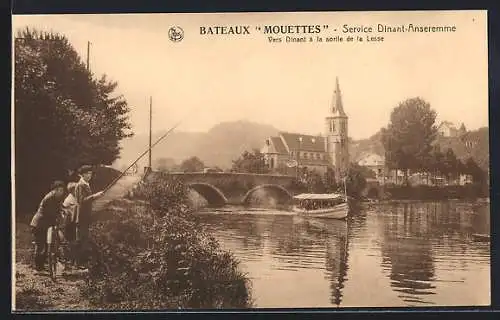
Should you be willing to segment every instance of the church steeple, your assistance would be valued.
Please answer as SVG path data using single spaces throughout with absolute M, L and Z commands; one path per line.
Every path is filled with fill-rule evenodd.
M 345 110 L 344 112 L 340 87 L 338 77 L 336 77 L 336 86 L 334 92 L 334 93 L 331 104 L 330 113 L 331 111 L 331 116 L 336 117 L 346 117 Z
M 348 117 L 344 111 L 342 99 L 338 77 L 336 77 L 336 85 L 330 107 L 330 114 L 325 119 L 326 128 L 325 150 L 328 155 L 331 164 L 334 168 L 336 180 L 346 175 L 349 164 L 348 139 Z

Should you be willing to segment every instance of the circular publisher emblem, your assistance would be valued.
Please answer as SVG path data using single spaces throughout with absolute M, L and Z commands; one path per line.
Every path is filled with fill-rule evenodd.
M 169 39 L 174 42 L 178 42 L 182 40 L 184 37 L 184 33 L 183 29 L 177 26 L 173 26 L 175 27 L 171 27 L 168 32 Z

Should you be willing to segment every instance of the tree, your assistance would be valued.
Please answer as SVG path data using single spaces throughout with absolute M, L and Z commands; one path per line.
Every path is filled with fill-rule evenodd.
M 171 158 L 167 158 L 161 157 L 156 160 L 156 169 L 159 171 L 165 172 L 173 169 L 176 165 L 175 160 Z
M 307 188 L 309 193 L 324 193 L 326 190 L 323 180 L 320 174 L 315 170 L 307 170 L 306 168 L 306 172 L 304 175 Z
M 439 147 L 440 146 L 436 146 L 428 156 L 425 167 L 427 171 L 431 173 L 433 179 L 435 179 L 437 175 L 445 174 L 446 169 L 444 166 L 444 160 L 445 156 L 441 151 Z
M 335 178 L 335 172 L 332 167 L 328 167 L 325 173 L 324 178 L 324 184 L 326 191 L 326 192 L 331 193 L 336 191 L 338 187 Z
M 425 168 L 437 131 L 435 126 L 436 112 L 432 110 L 427 102 L 420 98 L 411 98 L 402 102 L 392 111 L 390 121 L 387 128 L 382 128 L 381 137 L 385 151 L 386 165 L 391 169 L 397 169 L 404 170 L 405 174 L 405 182 L 408 182 L 408 170 L 419 170 Z
M 457 174 L 460 175 L 466 173 L 466 169 L 467 171 L 465 164 L 462 160 L 458 159 L 457 160 Z
M 264 174 L 269 172 L 269 169 L 267 165 L 263 154 L 258 150 L 254 148 L 253 153 L 246 151 L 237 159 L 233 161 L 232 170 L 236 172 Z
M 472 157 L 469 157 L 466 161 L 464 166 L 465 168 L 465 173 L 471 175 L 474 183 L 483 184 L 487 182 L 486 179 L 486 174 L 478 165 Z
M 366 186 L 366 179 L 363 173 L 363 167 L 355 163 L 351 163 L 349 167 L 348 172 L 345 183 L 346 183 L 347 194 L 354 198 L 360 198 L 362 193 Z M 344 182 L 340 183 L 340 188 L 344 188 L 343 183 Z
M 181 170 L 184 172 L 198 172 L 202 171 L 205 167 L 204 163 L 198 158 L 198 157 L 194 156 L 184 160 L 181 164 Z
M 456 175 L 458 172 L 458 161 L 455 154 L 451 148 L 448 148 L 445 154 L 444 155 L 443 164 L 442 162 L 443 172 L 446 177 L 447 183 L 449 183 L 450 177 Z
M 67 171 L 73 171 L 83 164 L 101 164 L 110 165 L 119 155 L 119 141 L 132 135 L 128 118 L 129 107 L 123 96 L 115 94 L 117 83 L 107 80 L 106 75 L 96 80 L 83 63 L 74 48 L 64 36 L 53 33 L 42 33 L 35 30 L 26 29 L 18 32 L 15 41 L 15 69 L 14 90 L 15 112 L 16 196 L 21 211 L 33 209 L 53 179 L 67 179 Z
M 374 171 L 367 167 L 363 166 L 358 166 L 361 173 L 365 178 L 366 179 L 375 179 L 376 177 L 376 173 Z

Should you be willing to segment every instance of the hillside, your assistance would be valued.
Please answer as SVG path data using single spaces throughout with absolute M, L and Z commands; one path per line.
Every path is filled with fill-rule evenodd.
M 442 151 L 450 148 L 454 151 L 458 159 L 465 160 L 471 156 L 483 170 L 488 171 L 489 169 L 489 131 L 488 127 L 483 127 L 476 130 L 467 132 L 466 134 L 461 137 L 438 137 L 436 143 L 440 145 Z
M 354 162 L 358 161 L 362 154 L 366 152 L 374 153 L 380 155 L 384 155 L 385 151 L 383 145 L 381 141 L 381 135 L 380 131 L 367 139 L 356 140 L 350 141 L 349 149 L 350 161 Z
M 175 163 L 179 163 L 192 156 L 196 156 L 209 166 L 217 166 L 221 168 L 230 168 L 233 160 L 237 159 L 243 151 L 262 147 L 266 138 L 277 134 L 279 130 L 271 126 L 245 121 L 236 121 L 220 123 L 205 133 L 181 132 L 174 132 L 154 148 L 152 153 L 153 167 L 157 164 L 159 159 L 163 158 L 163 162 L 171 166 Z M 474 131 L 470 131 L 461 138 L 449 138 L 439 137 L 436 141 L 443 151 L 451 147 L 460 159 L 464 160 L 471 155 L 483 169 L 487 169 L 489 165 L 489 139 L 488 128 L 484 127 Z M 130 139 L 123 141 L 121 158 L 115 163 L 115 167 L 120 168 L 132 162 L 139 155 L 146 150 L 148 143 L 148 135 L 138 135 Z M 368 152 L 384 155 L 384 149 L 380 137 L 380 131 L 367 139 L 355 140 L 349 139 L 350 143 L 349 149 L 351 161 L 357 161 L 363 153 Z M 153 133 L 153 142 L 165 132 Z M 140 167 L 144 166 L 147 160 L 147 156 L 142 159 Z M 465 143 L 469 140 L 473 145 Z
M 153 149 L 152 156 L 153 164 L 160 158 L 169 158 L 178 163 L 192 156 L 196 156 L 210 166 L 218 166 L 222 168 L 230 168 L 233 160 L 237 159 L 243 151 L 255 148 L 261 148 L 266 138 L 272 135 L 276 135 L 279 130 L 271 126 L 245 121 L 224 122 L 215 126 L 206 133 L 174 132 L 170 135 Z M 123 141 L 121 158 L 115 163 L 115 167 L 121 167 L 133 161 L 139 155 L 146 150 L 148 143 L 148 135 L 138 135 L 130 139 Z M 153 135 L 153 142 L 166 132 L 155 132 Z M 140 166 L 143 166 L 146 162 L 148 157 L 144 157 Z
M 448 148 L 452 149 L 459 159 L 464 161 L 471 156 L 483 170 L 488 170 L 489 166 L 489 134 L 488 127 L 483 127 L 476 130 L 469 131 L 461 137 L 446 137 L 438 136 L 435 143 L 439 145 L 442 151 L 446 151 Z M 350 147 L 350 153 L 351 161 L 356 161 L 363 152 L 372 152 L 380 155 L 384 155 L 384 149 L 381 140 L 379 131 L 370 138 L 351 142 Z

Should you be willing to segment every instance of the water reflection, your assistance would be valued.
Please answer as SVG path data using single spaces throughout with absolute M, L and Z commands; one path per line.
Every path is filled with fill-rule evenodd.
M 330 296 L 329 300 L 321 305 L 340 305 L 342 298 L 342 290 L 347 279 L 348 222 L 344 221 L 326 221 L 312 219 L 306 220 L 293 215 L 273 214 L 245 214 L 241 213 L 204 215 L 202 219 L 217 235 L 223 244 L 237 255 L 243 262 L 262 261 L 272 262 L 270 269 L 278 272 L 288 274 L 288 281 L 294 281 L 294 274 L 303 270 L 322 270 L 325 278 L 329 280 Z M 268 269 L 257 269 L 255 273 L 254 286 L 261 287 L 274 288 L 284 285 L 278 279 L 266 278 L 265 281 L 259 282 L 260 274 L 265 274 Z
M 381 224 L 384 237 L 381 248 L 382 256 L 382 266 L 385 270 L 389 269 L 390 273 L 391 286 L 396 291 L 400 293 L 399 297 L 408 302 L 413 302 L 426 303 L 421 297 L 427 294 L 432 294 L 435 287 L 431 282 L 434 278 L 434 273 L 433 256 L 429 236 L 428 220 L 426 215 L 418 214 L 418 209 L 408 203 L 401 206 L 389 207 L 388 214 L 381 215 Z
M 398 306 L 481 304 L 489 303 L 489 244 L 473 242 L 471 234 L 489 232 L 489 206 L 456 202 L 436 203 L 387 203 L 361 209 L 346 221 L 305 219 L 287 211 L 240 208 L 224 208 L 229 212 L 211 211 L 200 214 L 201 220 L 215 235 L 226 249 L 231 250 L 242 262 L 242 266 L 252 279 L 253 294 L 258 307 L 314 307 L 337 306 Z M 455 294 L 464 291 L 469 294 Z
M 328 273 L 330 282 L 331 296 L 330 303 L 336 306 L 340 306 L 342 299 L 342 290 L 344 287 L 344 283 L 347 279 L 348 263 L 348 235 L 347 232 L 345 234 L 341 233 L 337 234 L 337 242 L 332 244 L 332 239 L 328 239 L 326 250 L 326 269 Z
M 487 208 L 480 212 L 474 211 L 473 205 L 466 205 L 449 202 L 439 203 L 399 203 L 383 206 L 379 210 L 378 218 L 382 229 L 383 239 L 381 248 L 382 256 L 382 269 L 390 271 L 391 286 L 408 305 L 433 304 L 432 299 L 426 296 L 436 294 L 436 272 L 435 268 L 436 255 L 446 254 L 447 266 L 450 272 L 457 269 L 466 270 L 467 266 L 461 257 L 467 252 L 467 241 L 474 230 L 485 223 L 478 216 L 488 213 Z

